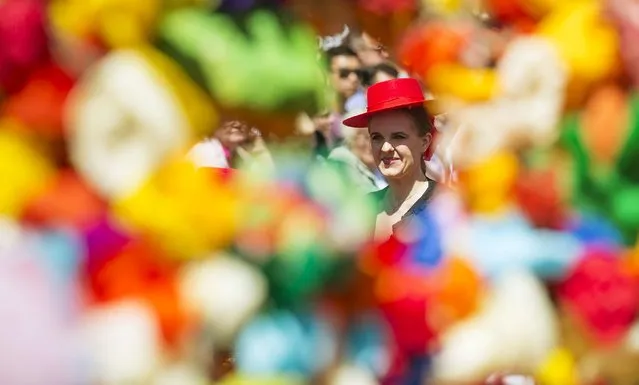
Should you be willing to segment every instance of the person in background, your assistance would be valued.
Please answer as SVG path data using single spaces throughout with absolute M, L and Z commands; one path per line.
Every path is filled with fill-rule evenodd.
M 347 38 L 348 44 L 357 54 L 364 66 L 371 67 L 375 66 L 388 60 L 390 56 L 387 50 L 380 42 L 375 40 L 367 33 L 350 28 L 350 32 Z
M 330 111 L 323 111 L 313 116 L 312 120 L 314 128 L 314 147 L 313 152 L 315 156 L 325 159 L 327 158 L 331 150 L 341 144 L 343 132 L 342 134 L 341 129 L 339 137 L 333 126 L 340 120 L 337 119 L 335 114 L 330 113 Z
M 391 56 L 383 44 L 365 32 L 354 29 L 350 29 L 347 38 L 348 45 L 356 52 L 362 63 L 365 67 L 370 68 L 385 63 L 391 63 Z M 396 65 L 392 63 L 398 70 L 398 78 L 402 78 L 409 77 L 407 73 Z
M 188 155 L 197 167 L 226 168 L 237 168 L 247 162 L 260 162 L 265 165 L 272 164 L 272 159 L 259 130 L 240 120 L 225 120 L 215 132 L 213 136 L 205 139 L 194 146 L 190 151 Z
M 337 147 L 331 151 L 328 159 L 343 166 L 354 184 L 360 188 L 362 192 L 367 193 L 379 190 L 387 186 L 386 182 L 377 169 L 372 152 L 369 135 L 367 130 L 352 128 L 344 125 L 343 129 L 344 137 L 344 141 L 342 145 Z
M 325 52 L 331 86 L 335 92 L 336 96 L 334 109 L 336 113 L 341 114 L 357 108 L 355 105 L 361 106 L 365 96 L 362 87 L 362 79 L 364 75 L 364 70 L 358 56 L 352 49 L 344 45 L 340 45 L 329 49 Z
M 395 79 L 399 78 L 399 70 L 392 63 L 388 62 L 383 62 L 371 67 L 368 72 L 368 84 L 369 86 L 383 81 Z

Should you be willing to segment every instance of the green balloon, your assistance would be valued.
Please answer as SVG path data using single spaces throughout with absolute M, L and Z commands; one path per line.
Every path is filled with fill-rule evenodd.
M 185 68 L 197 68 L 197 79 L 201 80 L 204 87 L 221 103 L 228 107 L 239 108 L 248 108 L 260 111 L 289 110 L 316 107 L 324 102 L 325 85 L 323 73 L 317 59 L 317 42 L 311 29 L 303 25 L 295 25 L 285 30 L 274 14 L 263 11 L 255 12 L 247 21 L 245 34 L 230 16 L 222 14 L 212 14 L 197 8 L 178 9 L 166 15 L 161 22 L 158 29 L 159 38 L 168 53 L 181 63 L 186 62 Z
M 608 219 L 618 227 L 624 237 L 626 244 L 631 245 L 636 242 L 639 228 L 639 95 L 633 94 L 630 100 L 629 134 L 618 155 L 617 160 L 612 166 L 604 168 L 593 161 L 583 140 L 581 133 L 582 129 L 578 114 L 572 114 L 565 119 L 562 135 L 562 142 L 573 157 L 573 172 L 574 176 L 573 195 L 575 206 L 578 210 L 597 213 Z

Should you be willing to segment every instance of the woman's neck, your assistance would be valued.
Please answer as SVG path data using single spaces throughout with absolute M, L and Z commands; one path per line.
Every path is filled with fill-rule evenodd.
M 417 191 L 424 186 L 428 179 L 426 177 L 422 172 L 417 175 L 394 180 L 390 179 L 387 180 L 389 187 L 388 203 L 393 207 L 397 208 L 412 195 Z

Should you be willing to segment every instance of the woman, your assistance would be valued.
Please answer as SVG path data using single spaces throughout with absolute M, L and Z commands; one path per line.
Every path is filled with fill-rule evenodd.
M 362 128 L 368 127 L 375 162 L 380 172 L 386 179 L 388 187 L 372 194 L 378 204 L 378 213 L 376 218 L 375 233 L 376 239 L 383 240 L 398 232 L 411 222 L 411 218 L 424 209 L 434 192 L 435 182 L 426 177 L 426 167 L 424 158 L 432 142 L 432 120 L 425 107 L 426 100 L 419 84 L 415 79 L 403 78 L 380 82 L 370 87 L 367 92 L 368 111 L 344 120 L 344 124 L 351 127 Z

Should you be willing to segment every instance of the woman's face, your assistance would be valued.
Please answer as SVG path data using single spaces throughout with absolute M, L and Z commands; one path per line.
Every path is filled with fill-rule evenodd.
M 392 110 L 375 115 L 370 120 L 369 129 L 374 160 L 383 176 L 388 179 L 400 179 L 409 175 L 417 175 L 422 172 L 421 165 L 424 153 L 428 147 L 431 137 L 430 133 L 420 138 L 414 119 L 406 112 L 401 110 Z

